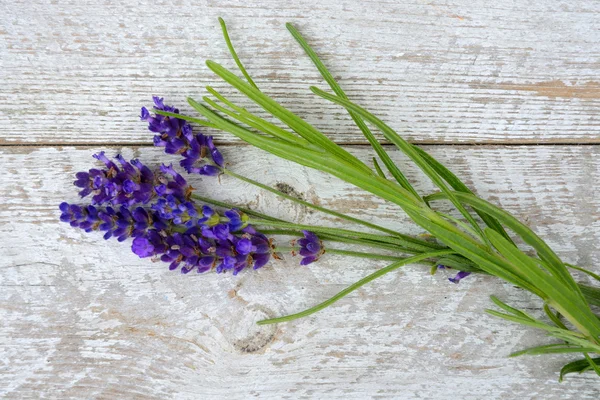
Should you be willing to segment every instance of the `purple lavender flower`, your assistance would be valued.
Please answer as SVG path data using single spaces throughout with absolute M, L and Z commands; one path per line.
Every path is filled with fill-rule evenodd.
M 464 271 L 459 271 L 454 278 L 449 278 L 449 281 L 457 284 L 463 279 L 470 275 L 472 273 Z
M 172 195 L 181 200 L 189 200 L 191 194 L 193 190 L 193 188 L 187 184 L 186 179 L 173 168 L 172 164 L 168 165 L 162 164 L 160 168 L 161 176 L 158 176 L 159 185 L 155 186 L 154 190 L 158 196 L 165 197 L 169 195 Z
M 247 215 L 239 210 L 234 208 L 234 209 L 229 210 L 224 213 L 225 217 L 228 219 L 228 223 L 230 231 L 235 232 L 243 229 L 248 226 L 248 221 L 249 219 Z
M 165 231 L 161 231 L 154 229 L 150 229 L 145 232 L 143 236 L 135 237 L 132 243 L 132 252 L 142 258 L 160 255 L 166 253 L 168 249 L 165 238 L 166 234 Z
M 166 198 L 160 198 L 151 206 L 152 210 L 156 211 L 161 218 L 170 220 L 177 225 L 183 225 L 189 228 L 195 224 L 195 218 L 197 215 L 196 209 L 194 203 L 190 201 L 181 201 L 181 199 L 171 194 L 166 196 Z
M 98 222 L 98 213 L 96 207 L 90 205 L 82 207 L 78 205 L 70 204 L 63 202 L 58 206 L 61 212 L 60 220 L 63 222 L 68 222 L 73 227 L 80 227 L 87 232 L 93 231 L 92 230 L 94 223 Z
M 187 121 L 178 118 L 160 115 L 161 114 L 151 115 L 148 109 L 143 106 L 140 117 L 142 121 L 148 121 L 148 129 L 152 132 L 157 133 L 154 137 L 154 145 L 160 147 L 164 147 L 167 154 L 180 154 L 184 159 L 180 161 L 180 165 L 189 173 L 194 173 L 213 176 L 218 174 L 224 162 L 222 155 L 213 143 L 213 138 L 199 133 L 194 135 L 191 127 Z M 179 110 L 171 106 L 164 105 L 163 98 L 153 96 L 154 110 L 160 110 L 169 112 L 179 114 Z
M 256 270 L 267 264 L 271 257 L 273 249 L 267 238 L 263 235 L 258 233 L 254 235 L 245 232 L 241 237 L 236 236 L 232 236 L 231 240 L 225 241 L 221 240 L 217 241 L 216 255 L 220 258 L 220 262 L 217 266 L 216 271 L 220 273 L 230 270 L 236 275 L 247 267 L 251 267 Z
M 307 265 L 318 260 L 320 256 L 324 253 L 324 249 L 321 240 L 312 232 L 303 230 L 304 238 L 298 240 L 297 242 L 300 246 L 299 254 L 303 257 L 299 265 Z
M 161 218 L 160 214 L 153 212 L 142 207 L 138 207 L 133 211 L 132 215 L 134 222 L 135 229 L 141 230 L 154 229 L 159 230 L 164 230 L 168 228 L 170 223 L 168 220 Z
M 74 181 L 74 185 L 82 189 L 79 193 L 80 197 L 85 197 L 95 191 L 98 191 L 106 181 L 106 176 L 105 172 L 97 169 L 91 169 L 87 172 L 78 172 L 76 175 L 76 181 Z
M 201 226 L 202 235 L 207 238 L 219 240 L 230 240 L 234 236 L 230 232 L 230 227 L 226 224 L 218 224 L 211 227 L 206 225 Z
M 198 223 L 208 227 L 211 227 L 216 225 L 219 224 L 220 220 L 220 215 L 214 211 L 214 209 L 206 205 L 205 204 L 202 208 L 202 215 L 200 219 L 199 218 Z
M 253 268 L 255 270 L 260 268 L 267 264 L 271 257 L 273 249 L 272 245 L 268 238 L 264 235 L 260 233 L 255 233 L 257 234 L 252 235 L 250 239 L 252 246 L 251 250 L 252 260 L 254 261 Z
M 132 243 L 132 251 L 141 258 L 148 257 L 155 255 L 155 247 L 148 238 L 141 236 L 134 239 Z

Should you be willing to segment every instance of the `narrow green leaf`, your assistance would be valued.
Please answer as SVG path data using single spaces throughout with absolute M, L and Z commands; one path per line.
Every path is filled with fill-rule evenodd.
M 439 212 L 437 213 L 443 218 L 447 220 L 452 222 L 463 229 L 466 232 L 476 239 L 478 238 L 478 235 L 476 231 L 467 224 L 459 219 L 454 217 L 451 215 Z
M 418 154 L 456 191 L 474 194 L 457 176 L 423 149 L 415 145 L 412 145 Z M 512 240 L 498 221 L 494 218 L 478 210 L 475 210 L 485 224 L 499 233 L 512 243 Z
M 212 71 L 232 86 L 262 107 L 266 111 L 276 117 L 301 136 L 310 142 L 322 148 L 337 158 L 353 165 L 356 169 L 361 170 L 363 173 L 374 174 L 364 163 L 339 146 L 317 129 L 279 104 L 261 91 L 246 83 L 225 68 L 213 61 L 207 60 L 206 64 Z
M 387 179 L 387 178 L 379 165 L 377 159 L 374 157 L 372 158 L 374 167 L 378 175 L 382 178 Z
M 258 87 L 247 72 L 245 68 L 241 62 L 231 42 L 227 29 L 225 22 L 221 17 L 218 17 L 221 26 L 223 35 L 230 53 L 236 64 L 248 82 L 250 84 L 258 90 Z
M 508 305 L 500 300 L 495 296 L 490 296 L 490 298 L 494 304 L 508 312 L 522 318 L 531 320 L 531 321 L 535 320 L 535 319 L 524 312 Z
M 573 373 L 580 373 L 586 370 L 591 369 L 591 365 L 587 357 L 584 359 L 574 361 L 567 364 L 561 369 L 560 373 L 559 382 L 562 382 L 566 374 Z M 600 363 L 600 357 L 591 360 L 595 363 Z
M 588 303 L 595 306 L 600 307 L 600 288 L 580 283 L 578 285 Z
M 577 270 L 586 274 L 599 281 L 600 281 L 600 275 L 596 274 L 593 272 L 581 267 L 576 266 L 571 264 L 565 263 L 565 266 Z
M 463 206 L 450 189 L 446 185 L 444 181 L 436 172 L 419 154 L 412 145 L 407 142 L 385 123 L 375 116 L 363 108 L 347 100 L 327 93 L 315 87 L 310 88 L 316 94 L 324 98 L 355 112 L 367 121 L 375 125 L 384 135 L 389 140 L 394 144 L 410 158 L 433 182 L 437 186 L 448 196 L 448 198 L 474 228 L 483 242 L 487 244 L 487 240 L 480 227 L 471 215 Z
M 505 257 L 521 272 L 522 276 L 542 291 L 548 298 L 552 300 L 552 306 L 558 310 L 573 324 L 581 331 L 596 339 L 600 333 L 600 324 L 585 301 L 583 300 L 575 293 L 558 277 L 554 277 L 540 270 L 536 263 L 520 250 L 505 239 L 497 232 L 487 227 L 484 231 L 496 249 Z
M 257 324 L 262 325 L 278 323 L 290 321 L 308 316 L 317 312 L 329 306 L 347 295 L 353 291 L 385 274 L 408 264 L 417 263 L 426 259 L 452 253 L 452 250 L 442 250 L 418 255 L 393 263 L 371 274 L 348 287 L 329 299 L 316 306 L 301 312 L 282 317 L 258 321 Z
M 594 348 L 587 348 L 579 346 L 567 345 L 561 343 L 557 344 L 543 345 L 530 348 L 511 353 L 508 357 L 517 357 L 523 355 L 532 355 L 553 354 L 572 353 L 576 353 L 590 351 L 594 351 Z
M 502 313 L 491 309 L 486 309 L 485 312 L 491 315 L 513 322 L 543 330 L 546 330 L 552 334 L 557 332 L 557 328 L 540 322 L 536 320 L 533 320 L 519 317 L 514 315 Z
M 559 317 L 559 313 L 554 314 L 550 308 L 547 304 L 544 304 L 544 310 L 547 316 L 554 322 L 557 327 L 567 330 L 568 329 L 560 319 Z
M 359 115 L 349 110 L 349 114 L 355 123 L 369 142 L 388 170 L 400 185 L 412 193 L 415 197 L 419 198 L 418 194 L 404 175 L 392 160 L 377 140 Z M 285 25 L 294 38 L 301 46 L 317 68 L 323 77 L 338 96 L 343 99 L 348 99 L 345 93 L 333 77 L 314 51 L 290 22 Z

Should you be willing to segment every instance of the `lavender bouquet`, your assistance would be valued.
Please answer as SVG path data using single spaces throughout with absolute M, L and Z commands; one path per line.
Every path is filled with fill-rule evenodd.
M 132 237 L 131 250 L 140 257 L 150 257 L 168 263 L 170 270 L 237 274 L 249 269 L 259 269 L 286 253 L 299 256 L 301 265 L 312 264 L 326 253 L 389 261 L 389 265 L 367 276 L 315 307 L 290 315 L 257 322 L 263 324 L 288 322 L 322 310 L 366 283 L 408 264 L 425 264 L 434 273 L 440 269 L 451 269 L 457 272 L 449 281 L 456 283 L 473 273 L 493 275 L 540 297 L 547 320 L 540 320 L 491 296 L 497 308 L 485 310 L 491 315 L 545 331 L 558 342 L 518 351 L 511 356 L 562 353 L 580 353 L 584 357 L 566 364 L 560 372 L 560 380 L 568 373 L 592 370 L 600 374 L 600 346 L 600 318 L 592 308 L 600 306 L 600 288 L 576 282 L 569 270 L 578 270 L 600 281 L 600 276 L 581 267 L 564 263 L 540 237 L 506 211 L 478 197 L 454 174 L 422 149 L 409 143 L 375 115 L 351 101 L 309 45 L 292 25 L 287 24 L 288 30 L 305 51 L 334 93 L 311 87 L 314 94 L 345 108 L 374 150 L 373 166 L 367 165 L 335 143 L 316 128 L 262 92 L 241 63 L 229 38 L 224 21 L 220 19 L 224 37 L 232 57 L 245 80 L 211 60 L 206 64 L 215 74 L 264 110 L 266 118 L 241 107 L 210 86 L 202 102 L 189 98 L 188 102 L 202 117 L 185 116 L 156 96 L 152 110 L 142 107 L 141 116 L 154 136 L 154 146 L 163 147 L 167 154 L 180 157 L 179 166 L 188 174 L 204 175 L 212 179 L 225 174 L 302 205 L 364 227 L 367 231 L 298 224 L 200 195 L 171 164 L 151 167 L 138 160 L 126 160 L 118 155 L 111 161 L 103 152 L 94 156 L 104 167 L 77 173 L 75 183 L 82 198 L 92 197 L 88 205 L 60 204 L 61 220 L 87 232 L 100 231 L 106 240 L 114 236 L 120 242 Z M 191 123 L 227 132 L 252 145 L 277 156 L 332 175 L 400 207 L 429 236 L 411 236 L 307 202 L 229 170 L 212 137 L 193 131 Z M 424 195 L 417 192 L 372 133 L 369 126 L 377 129 L 430 178 L 440 191 Z M 462 217 L 437 211 L 435 205 L 440 201 L 449 202 Z M 368 253 L 339 248 L 339 244 L 372 248 Z M 290 242 L 280 237 L 295 237 Z M 525 243 L 521 249 L 514 241 Z

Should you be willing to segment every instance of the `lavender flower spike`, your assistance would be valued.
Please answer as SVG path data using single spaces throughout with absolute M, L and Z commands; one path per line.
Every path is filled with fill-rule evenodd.
M 105 232 L 104 239 L 108 239 L 115 236 L 120 242 L 130 237 L 137 237 L 144 236 L 149 230 L 166 229 L 169 223 L 161 218 L 157 213 L 150 213 L 145 209 L 138 207 L 132 211 L 124 205 L 119 206 L 118 211 L 111 207 L 107 207 L 102 209 L 92 205 L 82 206 L 62 202 L 59 207 L 62 213 L 60 217 L 61 221 L 70 223 L 71 227 L 76 227 L 82 229 L 87 232 L 96 231 Z
M 118 155 L 115 157 L 120 167 L 114 162 L 110 160 L 105 156 L 104 151 L 94 155 L 94 157 L 105 164 L 106 169 L 91 169 L 87 172 L 77 172 L 74 185 L 82 189 L 79 194 L 82 198 L 92 194 L 92 203 L 97 205 L 101 204 L 110 203 L 116 205 L 124 204 L 129 206 L 140 203 L 145 204 L 152 200 L 155 195 L 154 187 L 155 181 L 155 177 L 152 171 L 146 166 L 137 160 L 126 161 L 122 156 Z
M 160 147 L 164 147 L 167 154 L 180 154 L 183 158 L 179 164 L 189 173 L 194 173 L 212 176 L 217 175 L 220 171 L 219 167 L 223 166 L 224 161 L 222 156 L 218 149 L 214 145 L 212 136 L 206 136 L 200 133 L 194 135 L 190 124 L 186 121 L 182 119 L 160 115 L 161 114 L 151 115 L 149 110 L 143 106 L 140 117 L 142 121 L 148 121 L 148 129 L 152 132 L 157 133 L 154 137 L 154 145 Z M 154 105 L 154 110 L 159 110 L 179 114 L 179 110 L 173 107 L 164 104 L 163 98 L 153 97 Z

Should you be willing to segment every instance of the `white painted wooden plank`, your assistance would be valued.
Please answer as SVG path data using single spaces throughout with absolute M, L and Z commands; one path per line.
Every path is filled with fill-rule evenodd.
M 440 3 L 419 1 L 338 1 L 334 0 L 282 2 L 269 0 L 148 2 L 130 1 L 109 2 L 92 0 L 64 2 L 22 1 L 1 2 L 0 32 L 0 143 L 147 143 L 150 139 L 136 117 L 140 106 L 147 105 L 152 94 L 160 95 L 190 111 L 184 104 L 186 95 L 201 96 L 204 86 L 217 81 L 203 64 L 208 57 L 233 67 L 220 35 L 217 16 L 225 16 L 242 59 L 263 89 L 343 143 L 365 142 L 340 109 L 315 98 L 307 89 L 310 84 L 325 85 L 282 24 L 288 21 L 295 23 L 319 53 L 354 100 L 368 107 L 416 142 L 477 143 L 502 142 L 598 142 L 600 132 L 599 31 L 597 27 L 600 3 L 581 0 L 565 3 L 539 0 L 491 3 L 479 0 L 455 0 Z M 233 138 L 218 136 L 222 142 Z
M 450 284 L 443 273 L 432 277 L 422 267 L 411 266 L 371 284 L 327 310 L 303 320 L 274 327 L 257 327 L 255 320 L 297 311 L 315 304 L 385 264 L 328 256 L 310 267 L 299 267 L 293 258 L 236 277 L 212 274 L 184 276 L 167 270 L 165 265 L 139 259 L 129 252 L 127 243 L 105 242 L 96 234 L 85 234 L 58 222 L 58 202 L 78 200 L 71 183 L 74 172 L 90 168 L 95 148 L 57 148 L 7 147 L 1 149 L 0 224 L 0 394 L 7 398 L 189 398 L 396 398 L 459 399 L 554 398 L 597 399 L 599 383 L 592 374 L 571 376 L 562 384 L 557 383 L 557 372 L 569 356 L 507 359 L 509 352 L 549 341 L 539 332 L 511 325 L 483 314 L 492 293 L 515 306 L 540 316 L 539 301 L 491 277 L 468 278 L 459 285 Z M 599 271 L 600 200 L 594 183 L 600 178 L 599 148 L 594 146 L 561 147 L 547 146 L 437 146 L 426 148 L 451 167 L 481 194 L 526 220 L 567 260 Z M 232 146 L 222 149 L 234 169 L 269 184 L 286 183 L 312 201 L 414 233 L 418 233 L 395 208 L 345 184 L 305 168 L 298 168 L 248 147 Z M 224 176 L 219 183 L 214 179 L 193 179 L 193 186 L 218 198 L 244 203 L 279 216 L 303 222 L 337 223 L 274 198 Z M 116 152 L 151 163 L 166 159 L 157 148 L 112 148 Z M 367 161 L 369 150 L 355 146 L 351 150 Z M 422 179 L 412 168 L 403 167 L 411 180 Z M 418 183 L 417 189 L 428 192 L 432 186 Z

